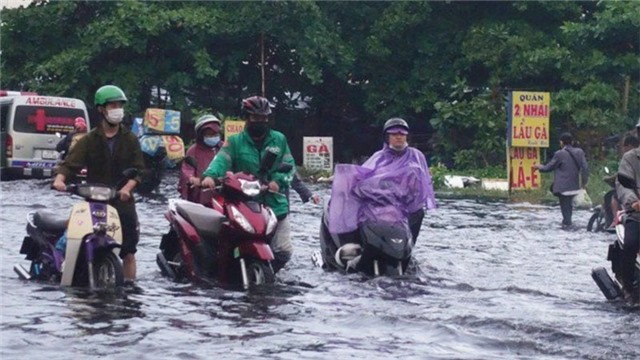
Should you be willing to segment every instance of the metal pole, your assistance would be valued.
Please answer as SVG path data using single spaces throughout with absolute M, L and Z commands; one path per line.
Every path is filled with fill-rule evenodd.
M 265 89 L 265 59 L 264 38 L 264 33 L 261 33 L 261 91 L 263 97 L 265 97 L 266 90 Z

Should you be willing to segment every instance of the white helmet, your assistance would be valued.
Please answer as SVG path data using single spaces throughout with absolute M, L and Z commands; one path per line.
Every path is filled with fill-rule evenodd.
M 216 116 L 209 114 L 205 114 L 196 120 L 195 128 L 195 132 L 198 133 L 199 130 L 204 126 L 208 124 L 216 123 L 221 127 L 222 123 L 221 122 Z

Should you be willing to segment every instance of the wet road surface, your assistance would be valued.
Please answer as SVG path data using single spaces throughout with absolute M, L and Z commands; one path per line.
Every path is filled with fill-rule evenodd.
M 39 179 L 1 182 L 0 242 L 2 299 L 0 359 L 67 359 L 71 358 L 146 359 L 243 359 L 250 358 L 283 359 L 390 358 L 415 359 L 640 359 L 640 312 L 617 302 L 607 302 L 589 275 L 593 266 L 609 266 L 605 255 L 612 235 L 584 231 L 590 212 L 578 211 L 573 215 L 578 231 L 564 231 L 559 228 L 560 209 L 556 206 L 439 199 L 439 209 L 426 215 L 415 253 L 422 272 L 416 277 L 396 279 L 382 278 L 368 280 L 358 276 L 324 272 L 311 263 L 311 253 L 319 249 L 318 236 L 321 206 L 302 203 L 293 193 L 291 226 L 296 254 L 280 274 L 278 284 L 246 292 L 173 283 L 162 277 L 154 261 L 162 234 L 169 228 L 163 216 L 168 198 L 177 196 L 175 175 L 169 174 L 154 197 L 137 199 L 141 226 L 141 239 L 138 249 L 138 280 L 135 286 L 115 292 L 91 293 L 81 289 L 62 289 L 55 285 L 20 281 L 11 269 L 15 263 L 29 264 L 19 253 L 28 212 L 45 207 L 65 214 L 77 199 L 49 190 L 48 183 Z M 313 185 L 313 190 L 322 195 L 329 195 L 327 186 Z

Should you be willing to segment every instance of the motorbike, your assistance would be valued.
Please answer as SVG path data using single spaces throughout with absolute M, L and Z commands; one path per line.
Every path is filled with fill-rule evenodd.
M 592 277 L 604 295 L 608 300 L 612 300 L 623 297 L 624 292 L 631 293 L 636 291 L 636 298 L 640 298 L 640 268 L 640 254 L 636 254 L 634 281 L 634 289 L 623 289 L 622 273 L 623 269 L 622 263 L 623 259 L 625 224 L 627 217 L 634 211 L 624 210 L 619 210 L 616 214 L 614 223 L 615 227 L 616 239 L 610 244 L 608 249 L 607 260 L 611 262 L 611 269 L 614 275 L 615 280 L 612 278 L 604 267 L 597 267 L 592 270 Z M 636 189 L 635 181 L 618 175 L 619 182 L 625 187 Z
M 25 280 L 39 280 L 59 282 L 63 286 L 88 287 L 92 289 L 117 287 L 122 285 L 124 281 L 122 263 L 118 256 L 122 241 L 122 234 L 118 211 L 107 203 L 117 196 L 117 189 L 121 188 L 128 180 L 137 177 L 137 169 L 127 169 L 124 173 L 124 179 L 115 187 L 94 183 L 73 184 L 67 185 L 66 191 L 85 200 L 74 204 L 69 217 L 62 217 L 44 210 L 35 211 L 28 214 L 26 227 L 27 235 L 23 240 L 20 251 L 31 263 L 28 270 L 20 264 L 14 265 L 14 270 L 19 277 Z M 66 246 L 60 246 L 64 242 L 58 242 L 62 236 L 66 236 Z
M 240 284 L 246 289 L 253 285 L 275 282 L 275 275 L 271 262 L 274 258 L 269 243 L 275 233 L 277 222 L 276 216 L 270 208 L 259 201 L 259 195 L 264 192 L 264 184 L 268 183 L 267 172 L 273 165 L 277 156 L 269 151 L 263 158 L 258 176 L 241 172 L 229 173 L 215 182 L 219 184 L 214 191 L 202 191 L 211 193 L 210 200 L 204 200 L 199 204 L 180 199 L 169 199 L 169 210 L 164 214 L 170 225 L 170 231 L 161 238 L 160 251 L 156 256 L 156 260 L 162 274 L 176 281 L 187 279 L 193 282 L 214 284 L 216 279 L 220 284 Z M 290 164 L 282 164 L 277 168 L 277 172 L 289 172 L 292 168 Z M 195 159 L 188 157 L 184 161 L 195 167 Z
M 145 170 L 142 176 L 142 181 L 136 188 L 137 192 L 143 195 L 147 195 L 153 192 L 161 182 L 165 172 L 165 166 L 166 152 L 163 148 L 159 148 L 155 153 L 151 154 L 143 151 L 143 158 L 145 166 Z
M 592 232 L 608 231 L 612 232 L 613 230 L 612 226 L 615 216 L 614 212 L 618 209 L 613 209 L 612 204 L 612 200 L 615 195 L 615 178 L 610 176 L 605 177 L 605 181 L 612 187 L 604 196 L 602 205 L 599 205 L 592 209 L 593 213 L 587 224 L 587 231 Z M 604 167 L 604 172 L 608 175 L 610 172 L 608 167 Z
M 311 256 L 315 265 L 329 271 L 339 271 L 345 273 L 359 272 L 369 276 L 395 276 L 408 274 L 416 269 L 412 256 L 415 243 L 424 215 L 422 208 L 411 213 L 406 213 L 405 208 L 412 200 L 412 194 L 407 191 L 395 191 L 397 178 L 391 176 L 370 176 L 364 181 L 353 182 L 333 194 L 338 203 L 332 208 L 333 198 L 324 200 L 323 213 L 320 225 L 320 251 Z M 344 180 L 351 178 L 352 174 L 346 172 Z M 330 214 L 330 209 L 336 213 Z M 335 225 L 330 223 L 336 221 Z
M 311 256 L 314 264 L 328 271 L 336 270 L 346 273 L 359 272 L 371 276 L 395 276 L 407 274 L 413 260 L 412 253 L 415 242 L 407 223 L 389 223 L 370 221 L 362 223 L 357 230 L 347 233 L 338 234 L 329 232 L 328 211 L 328 205 L 324 205 L 321 223 L 320 236 L 320 252 L 316 252 Z M 421 222 L 423 213 L 419 213 L 419 221 Z M 416 222 L 410 221 L 414 227 Z

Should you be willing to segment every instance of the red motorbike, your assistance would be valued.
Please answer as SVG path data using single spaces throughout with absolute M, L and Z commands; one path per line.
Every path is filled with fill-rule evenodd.
M 263 185 L 267 183 L 266 174 L 275 161 L 275 154 L 267 153 L 263 160 L 259 176 L 240 172 L 230 173 L 216 181 L 219 185 L 212 191 L 203 191 L 210 194 L 210 199 L 195 203 L 180 199 L 169 199 L 169 209 L 165 215 L 171 226 L 170 231 L 162 237 L 159 253 L 156 260 L 162 274 L 177 281 L 187 278 L 194 282 L 215 283 L 215 279 L 221 284 L 241 284 L 245 289 L 254 284 L 274 283 L 275 277 L 271 262 L 274 258 L 269 243 L 275 232 L 277 224 L 277 217 L 271 209 L 260 202 L 260 196 L 265 190 Z M 291 170 L 291 164 L 281 164 L 278 168 L 277 172 L 287 172 Z M 187 164 L 193 164 L 196 159 L 186 158 Z

